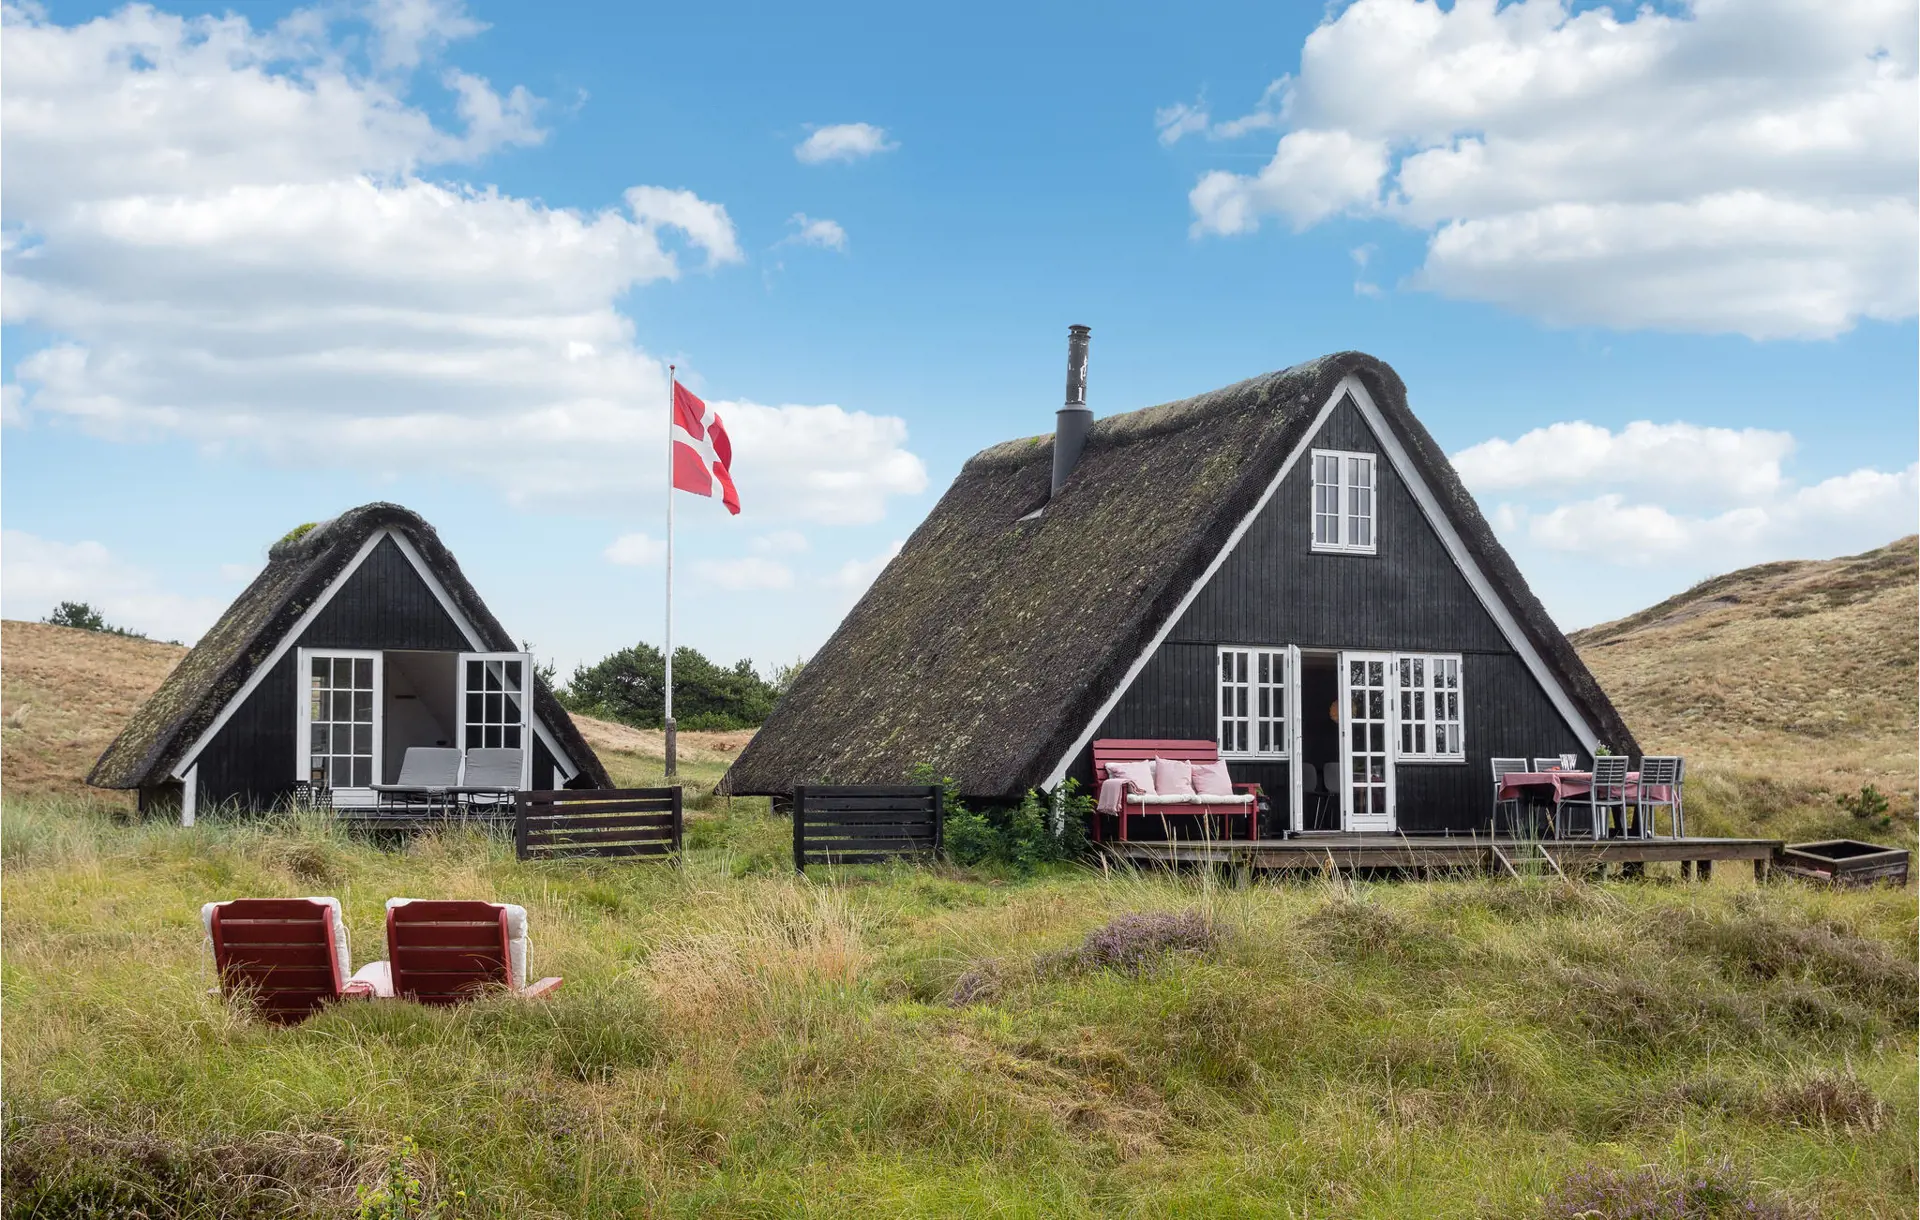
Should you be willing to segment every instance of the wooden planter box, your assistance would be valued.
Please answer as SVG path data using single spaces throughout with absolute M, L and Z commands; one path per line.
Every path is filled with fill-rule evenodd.
M 1869 885 L 1882 882 L 1905 886 L 1909 876 L 1909 855 L 1905 850 L 1845 839 L 1787 845 L 1779 850 L 1774 861 L 1774 868 L 1794 876 L 1844 885 Z

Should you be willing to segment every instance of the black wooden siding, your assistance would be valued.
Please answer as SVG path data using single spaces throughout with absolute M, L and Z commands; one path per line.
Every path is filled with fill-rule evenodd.
M 1218 644 L 1385 651 L 1430 651 L 1462 654 L 1467 762 L 1461 763 L 1400 763 L 1397 775 L 1398 826 L 1407 832 L 1483 828 L 1490 809 L 1490 757 L 1547 755 L 1580 749 L 1575 736 L 1474 593 L 1351 400 L 1338 405 L 1308 447 L 1376 453 L 1376 555 L 1314 553 L 1311 548 L 1311 461 L 1305 452 L 1212 580 L 1204 587 L 1094 737 L 1217 739 L 1215 681 Z M 1284 811 L 1288 784 L 1286 763 L 1231 762 L 1236 780 L 1262 783 Z M 1077 758 L 1068 773 L 1091 782 L 1091 750 Z
M 295 647 L 383 650 L 468 651 L 470 643 L 390 535 L 383 539 L 297 640 Z M 298 762 L 297 654 L 290 649 L 229 719 L 198 759 L 198 800 L 202 808 L 229 801 L 262 809 L 292 793 Z M 554 787 L 555 759 L 536 735 L 532 783 L 541 790 Z

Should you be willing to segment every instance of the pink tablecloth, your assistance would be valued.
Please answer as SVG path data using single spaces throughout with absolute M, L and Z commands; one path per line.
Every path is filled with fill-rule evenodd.
M 1585 797 L 1593 788 L 1592 772 L 1562 770 L 1549 772 L 1512 772 L 1503 777 L 1499 795 L 1500 800 L 1513 800 L 1536 796 L 1554 803 Z M 1629 772 L 1627 777 L 1626 798 L 1630 803 L 1639 799 L 1638 772 Z M 1648 791 L 1648 800 L 1664 802 L 1670 799 L 1670 790 L 1668 785 L 1652 785 Z

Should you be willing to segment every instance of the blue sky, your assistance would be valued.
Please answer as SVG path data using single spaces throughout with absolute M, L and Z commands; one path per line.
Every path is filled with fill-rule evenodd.
M 1330 351 L 1358 347 L 1391 362 L 1550 609 L 1570 628 L 1628 612 L 1733 565 L 1862 550 L 1914 529 L 1916 434 L 1914 6 L 1709 2 L 1648 12 L 1368 0 L 1352 5 L 1100 10 L 974 5 L 934 15 L 881 5 L 804 10 L 396 1 L 362 6 L 8 9 L 0 122 L 6 240 L 0 600 L 8 617 L 39 617 L 59 597 L 84 597 L 152 634 L 193 638 L 240 589 L 284 530 L 371 499 L 397 499 L 433 521 L 503 621 L 565 667 L 660 633 L 664 363 L 672 361 L 729 422 L 745 512 L 681 497 L 678 638 L 724 660 L 787 661 L 817 646 L 974 450 L 1052 426 L 1069 322 L 1094 328 L 1089 403 L 1102 414 L 1179 398 Z

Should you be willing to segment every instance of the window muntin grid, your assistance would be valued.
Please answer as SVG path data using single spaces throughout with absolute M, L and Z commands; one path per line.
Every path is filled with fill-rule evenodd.
M 308 657 L 308 778 L 330 788 L 366 787 L 374 783 L 376 679 L 374 658 L 321 654 Z
M 466 660 L 463 742 L 465 748 L 523 748 L 525 727 L 525 662 L 520 659 L 486 659 L 470 658 Z
M 1220 664 L 1218 674 L 1219 746 L 1223 755 L 1246 757 L 1287 758 L 1286 692 L 1287 650 L 1223 646 L 1219 651 Z
M 1462 658 L 1456 654 L 1401 655 L 1397 658 L 1400 732 L 1399 756 L 1404 759 L 1464 760 L 1462 688 Z
M 1312 548 L 1317 551 L 1375 554 L 1377 537 L 1376 455 L 1315 449 L 1312 453 Z

